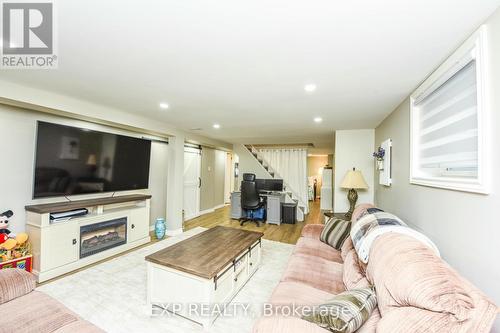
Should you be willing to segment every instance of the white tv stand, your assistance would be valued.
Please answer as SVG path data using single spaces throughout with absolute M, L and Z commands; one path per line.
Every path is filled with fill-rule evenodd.
M 38 282 L 42 282 L 115 255 L 133 248 L 150 242 L 149 229 L 150 203 L 151 195 L 127 195 L 123 196 L 111 197 L 94 199 L 26 206 L 27 216 L 27 231 L 32 245 L 33 257 L 33 271 L 38 277 Z M 127 220 L 126 233 L 126 243 L 83 258 L 80 255 L 80 227 L 123 218 Z M 89 209 L 89 214 L 73 218 L 66 222 L 50 223 L 50 213 L 85 208 Z

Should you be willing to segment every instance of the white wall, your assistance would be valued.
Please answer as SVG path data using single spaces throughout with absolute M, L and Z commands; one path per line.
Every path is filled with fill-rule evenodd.
M 409 183 L 410 136 L 409 102 L 408 98 L 376 128 L 376 144 L 387 138 L 393 139 L 392 176 L 393 182 L 392 187 L 376 186 L 376 202 L 382 209 L 395 213 L 404 220 L 429 236 L 438 246 L 444 259 L 500 305 L 500 265 L 498 257 L 500 253 L 500 220 L 498 216 L 500 197 L 500 156 L 497 145 L 500 141 L 500 74 L 500 11 L 497 11 L 487 22 L 487 54 L 489 61 L 486 71 L 489 75 L 488 87 L 491 93 L 489 101 L 491 108 L 490 125 L 492 151 L 487 153 L 491 158 L 492 179 L 490 195 L 484 195 L 413 185 Z M 495 326 L 495 332 L 500 332 L 500 317 Z
M 81 121 L 73 120 L 26 110 L 0 105 L 0 118 L 2 126 L 2 134 L 4 139 L 0 140 L 0 151 L 2 155 L 2 162 L 0 168 L 1 189 L 0 194 L 0 211 L 11 209 L 15 214 L 11 220 L 10 229 L 17 233 L 25 230 L 25 205 L 48 202 L 61 201 L 61 198 L 38 199 L 32 200 L 35 147 L 36 139 L 36 126 L 37 120 L 45 121 L 133 136 L 140 136 L 138 134 Z M 165 217 L 166 191 L 167 144 L 152 143 L 150 174 L 150 185 L 148 190 L 132 191 L 126 193 L 146 193 L 154 195 L 151 202 L 151 223 L 158 217 Z M 89 197 L 109 196 L 109 193 L 101 195 L 84 195 L 69 197 L 73 199 L 79 199 Z
M 339 130 L 335 132 L 335 149 L 334 176 L 335 180 L 334 197 L 334 211 L 340 213 L 349 211 L 349 203 L 347 197 L 347 190 L 339 188 L 346 173 L 354 167 L 361 171 L 369 187 L 367 190 L 358 190 L 358 203 L 372 203 L 374 200 L 374 161 L 372 155 L 374 148 L 374 137 L 375 131 L 372 129 L 363 129 L 359 130 Z
M 241 144 L 234 144 L 233 149 L 234 153 L 238 155 L 239 171 L 239 176 L 235 182 L 235 190 L 239 190 L 241 184 L 243 173 L 251 173 L 255 174 L 257 178 L 266 179 L 271 178 L 269 174 L 263 167 L 247 149 Z
M 167 234 L 170 230 L 174 234 L 182 231 L 183 187 L 183 149 L 185 141 L 197 142 L 226 150 L 232 150 L 231 144 L 180 130 L 163 121 L 141 116 L 140 110 L 135 113 L 130 113 L 77 98 L 20 85 L 0 80 L 0 103 L 20 106 L 25 109 L 42 111 L 39 117 L 46 117 L 48 111 L 67 117 L 88 120 L 92 122 L 75 121 L 87 126 L 96 126 L 93 122 L 116 124 L 127 127 L 131 127 L 135 130 L 172 136 L 168 154 L 167 211 Z M 25 156 L 29 151 L 20 150 L 18 144 L 28 144 L 30 139 L 34 145 L 34 131 L 18 124 L 7 115 L 5 119 L 0 115 L 0 122 L 3 128 L 8 127 L 14 132 L 23 136 L 19 141 L 12 141 L 10 146 L 4 151 L 14 153 L 13 158 L 18 155 Z M 33 154 L 28 159 L 24 159 L 25 163 L 18 169 L 9 170 L 7 174 L 0 174 L 4 177 L 11 177 L 12 172 L 21 172 L 19 177 L 24 177 L 22 182 L 15 183 L 9 180 L 6 184 L 11 185 L 10 191 L 22 191 L 27 194 L 29 184 L 23 180 L 27 179 L 31 182 L 32 172 Z M 29 198 L 18 194 L 17 211 L 24 211 L 24 205 L 28 204 Z M 10 108 L 9 112 L 22 112 L 17 108 Z M 4 187 L 0 199 L 7 194 Z M 17 190 L 18 186 L 24 186 L 23 190 Z M 7 145 L 9 141 L 2 143 Z M 0 200 L 0 205 L 4 204 Z

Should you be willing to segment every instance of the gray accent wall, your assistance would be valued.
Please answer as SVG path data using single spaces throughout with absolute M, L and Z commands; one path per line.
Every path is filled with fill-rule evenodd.
M 396 214 L 411 225 L 422 231 L 434 241 L 440 250 L 442 257 L 495 301 L 500 306 L 500 268 L 499 257 L 500 251 L 500 220 L 499 216 L 500 194 L 500 154 L 498 150 L 500 138 L 500 71 L 500 11 L 498 11 L 486 22 L 487 30 L 487 54 L 489 61 L 487 68 L 490 94 L 489 103 L 491 107 L 490 124 L 491 124 L 489 141 L 492 147 L 488 154 L 491 159 L 490 165 L 492 172 L 490 185 L 491 191 L 489 195 L 478 194 L 414 185 L 409 183 L 410 158 L 410 123 L 409 98 L 398 107 L 375 129 L 375 146 L 390 137 L 393 143 L 392 158 L 392 175 L 393 183 L 391 187 L 378 185 L 378 172 L 375 172 L 375 194 L 376 204 L 383 209 Z M 500 332 L 500 319 L 496 319 L 495 332 Z
M 201 155 L 201 177 L 200 200 L 200 210 L 202 211 L 214 208 L 214 182 L 215 154 L 215 150 L 211 148 L 203 147 Z

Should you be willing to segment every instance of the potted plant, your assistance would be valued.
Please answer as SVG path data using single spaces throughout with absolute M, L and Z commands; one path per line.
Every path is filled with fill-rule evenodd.
M 376 160 L 377 166 L 377 170 L 383 170 L 384 168 L 384 161 L 385 151 L 382 147 L 378 147 L 377 152 L 376 150 L 373 154 L 373 156 Z

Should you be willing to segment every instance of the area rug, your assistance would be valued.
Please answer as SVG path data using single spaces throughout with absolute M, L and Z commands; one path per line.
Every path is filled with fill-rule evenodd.
M 266 240 L 262 244 L 262 262 L 261 266 L 254 275 L 233 299 L 231 304 L 240 304 L 249 310 L 236 314 L 217 318 L 213 326 L 207 330 L 203 330 L 202 326 L 183 318 L 171 315 L 165 316 L 151 316 L 149 308 L 146 304 L 146 265 L 144 257 L 155 252 L 201 232 L 207 229 L 199 227 L 182 234 L 156 243 L 41 286 L 36 289 L 44 292 L 57 299 L 83 318 L 91 322 L 109 333 L 136 332 L 215 332 L 219 333 L 251 332 L 254 321 L 261 315 L 263 303 L 269 300 L 271 294 L 278 283 L 286 266 L 293 249 L 293 245 Z

